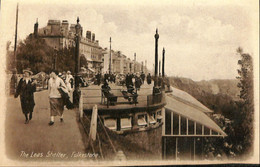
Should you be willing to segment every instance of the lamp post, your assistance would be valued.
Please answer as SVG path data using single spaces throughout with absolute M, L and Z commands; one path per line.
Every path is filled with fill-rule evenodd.
M 134 73 L 136 73 L 137 72 L 136 67 L 136 53 L 134 53 Z
M 77 23 L 75 27 L 76 30 L 75 39 L 76 46 L 75 51 L 75 80 L 74 78 L 75 82 L 75 88 L 73 94 L 73 103 L 75 107 L 78 107 L 79 103 L 80 94 L 81 94 L 79 87 L 79 63 L 80 65 L 79 60 L 80 62 L 79 55 L 79 51 L 81 35 L 81 25 L 79 23 L 79 16 L 77 19 Z
M 112 43 L 111 38 L 110 36 L 110 42 L 109 40 L 110 44 L 110 48 L 109 61 L 109 74 L 111 74 L 111 41 Z
M 165 90 L 165 50 L 163 47 L 162 56 L 162 90 Z
M 165 68 L 165 49 L 163 48 L 162 62 L 162 75 L 163 79 L 165 75 L 165 70 L 164 72 Z
M 158 86 L 157 85 L 158 70 L 158 40 L 159 38 L 158 29 L 156 29 L 156 34 L 154 35 L 155 39 L 155 72 L 154 83 L 154 87 Z
M 54 70 L 57 70 L 56 64 L 57 60 L 57 49 L 55 45 L 54 52 Z

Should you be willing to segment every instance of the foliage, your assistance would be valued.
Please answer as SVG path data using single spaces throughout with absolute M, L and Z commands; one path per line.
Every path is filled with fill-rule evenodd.
M 34 73 L 37 73 L 42 71 L 48 73 L 53 69 L 55 69 L 59 71 L 59 72 L 66 71 L 70 70 L 73 74 L 75 67 L 74 56 L 75 51 L 73 47 L 69 48 L 64 48 L 60 50 L 56 50 L 46 44 L 45 40 L 41 38 L 35 38 L 31 35 L 30 35 L 23 41 L 19 43 L 17 53 L 17 69 L 19 73 L 22 73 L 22 70 L 26 68 L 30 68 Z
M 14 51 L 10 51 L 11 40 L 10 42 L 9 40 L 6 44 L 6 70 L 10 70 L 9 71 L 13 70 L 14 66 Z
M 80 56 L 80 67 L 83 67 L 87 68 L 88 66 L 87 60 L 86 60 L 85 56 Z
M 70 72 L 74 73 L 75 67 L 74 54 L 75 56 L 75 48 L 71 47 L 72 48 L 65 48 L 61 50 L 57 51 L 56 56 L 57 54 L 56 64 L 56 68 L 59 72 L 66 71 L 72 71 Z
M 54 49 L 53 49 L 46 44 L 44 39 L 39 38 L 35 38 L 31 36 L 28 36 L 25 40 L 19 43 L 17 51 L 17 69 L 19 73 L 22 73 L 22 70 L 26 68 L 30 68 L 34 73 L 37 73 L 41 71 L 50 72 L 53 63 L 52 58 L 54 54 Z
M 195 82 L 189 79 L 184 78 L 170 77 L 171 84 L 175 87 L 185 91 L 190 94 L 198 100 L 203 104 L 212 110 L 216 113 L 221 114 L 221 118 L 213 118 L 218 124 L 224 130 L 228 136 L 224 138 L 214 139 L 210 139 L 209 144 L 215 149 L 214 153 L 217 154 L 223 154 L 223 153 L 229 157 L 239 157 L 239 158 L 248 156 L 252 153 L 253 143 L 253 124 L 254 120 L 253 117 L 254 112 L 253 81 L 253 67 L 252 58 L 249 54 L 245 54 L 241 48 L 237 48 L 237 53 L 242 57 L 238 62 L 241 68 L 238 71 L 239 76 L 237 77 L 238 81 L 237 87 L 240 89 L 232 88 L 236 82 L 227 80 L 221 80 L 205 81 Z M 212 87 L 212 83 L 218 85 L 219 91 L 218 93 L 214 93 L 211 89 Z M 235 96 L 240 93 L 239 98 L 235 97 Z M 227 123 L 226 119 L 227 117 L 230 121 Z
M 240 144 L 244 147 L 243 148 L 242 152 L 246 154 L 248 153 L 252 153 L 253 143 L 253 137 L 254 137 L 253 133 L 254 111 L 253 80 L 253 62 L 252 57 L 248 54 L 243 52 L 242 48 L 238 47 L 237 52 L 241 57 L 241 58 L 238 62 L 241 68 L 238 71 L 239 76 L 236 78 L 240 81 L 237 86 L 241 89 L 240 93 L 240 97 L 242 101 L 241 108 L 240 117 L 243 119 L 239 120 L 240 126 L 237 130 L 237 133 L 240 133 L 242 139 Z
M 236 114 L 235 114 L 238 109 L 237 105 L 232 96 L 235 94 L 239 93 L 239 90 L 233 90 L 238 92 L 237 93 L 231 92 L 232 95 L 228 94 L 229 92 L 223 93 L 225 92 L 220 92 L 216 94 L 215 94 L 208 88 L 210 84 L 211 81 L 206 81 L 209 83 L 207 84 L 201 84 L 201 82 L 195 82 L 189 79 L 183 78 L 174 77 L 170 77 L 171 85 L 186 92 L 190 94 L 204 105 L 215 112 L 221 114 L 227 118 L 232 120 L 235 119 Z M 218 85 L 228 85 L 233 86 L 233 81 L 231 80 L 220 80 L 216 82 L 222 83 Z

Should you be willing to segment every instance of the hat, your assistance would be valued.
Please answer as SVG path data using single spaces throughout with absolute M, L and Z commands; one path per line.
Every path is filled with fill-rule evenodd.
M 29 69 L 31 68 L 27 68 L 23 70 L 23 73 L 27 72 L 31 75 L 34 73 Z
M 71 72 L 69 71 L 66 72 L 69 74 L 71 74 Z

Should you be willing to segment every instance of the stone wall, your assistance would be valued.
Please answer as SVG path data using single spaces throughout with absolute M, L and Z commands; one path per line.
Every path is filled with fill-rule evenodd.
M 161 159 L 162 157 L 162 126 L 160 126 L 157 128 L 145 131 L 141 131 L 134 133 L 128 134 L 124 137 L 127 139 L 131 141 L 132 141 L 132 143 L 136 144 L 140 147 L 153 153 L 154 154 L 158 155 L 158 159 Z

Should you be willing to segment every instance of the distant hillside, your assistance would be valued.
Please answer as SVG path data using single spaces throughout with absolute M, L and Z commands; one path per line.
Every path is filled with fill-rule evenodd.
M 238 82 L 238 80 L 234 79 L 217 79 L 206 81 L 205 80 L 197 82 L 187 78 L 174 77 L 170 77 L 171 85 L 183 90 L 188 90 L 192 92 L 192 90 L 196 89 L 199 92 L 205 92 L 215 94 L 224 94 L 229 96 L 232 97 L 233 100 L 239 100 L 239 96 L 240 90 L 237 86 Z
M 239 100 L 239 96 L 240 90 L 237 86 L 238 82 L 238 80 L 234 79 L 227 79 L 225 80 L 218 80 L 202 81 L 196 82 L 203 90 L 207 90 L 206 89 L 210 92 L 214 94 L 219 94 L 217 93 L 225 94 L 232 97 L 235 100 Z
M 190 79 L 186 78 L 174 77 L 170 77 L 170 79 L 171 85 L 186 92 L 190 94 L 210 109 L 216 112 L 217 113 L 221 113 L 227 116 L 228 117 L 232 117 L 231 113 L 235 106 L 235 101 L 239 100 L 239 89 L 237 86 L 238 81 L 234 79 L 235 80 L 229 79 L 231 80 L 218 80 L 202 81 L 196 82 Z

